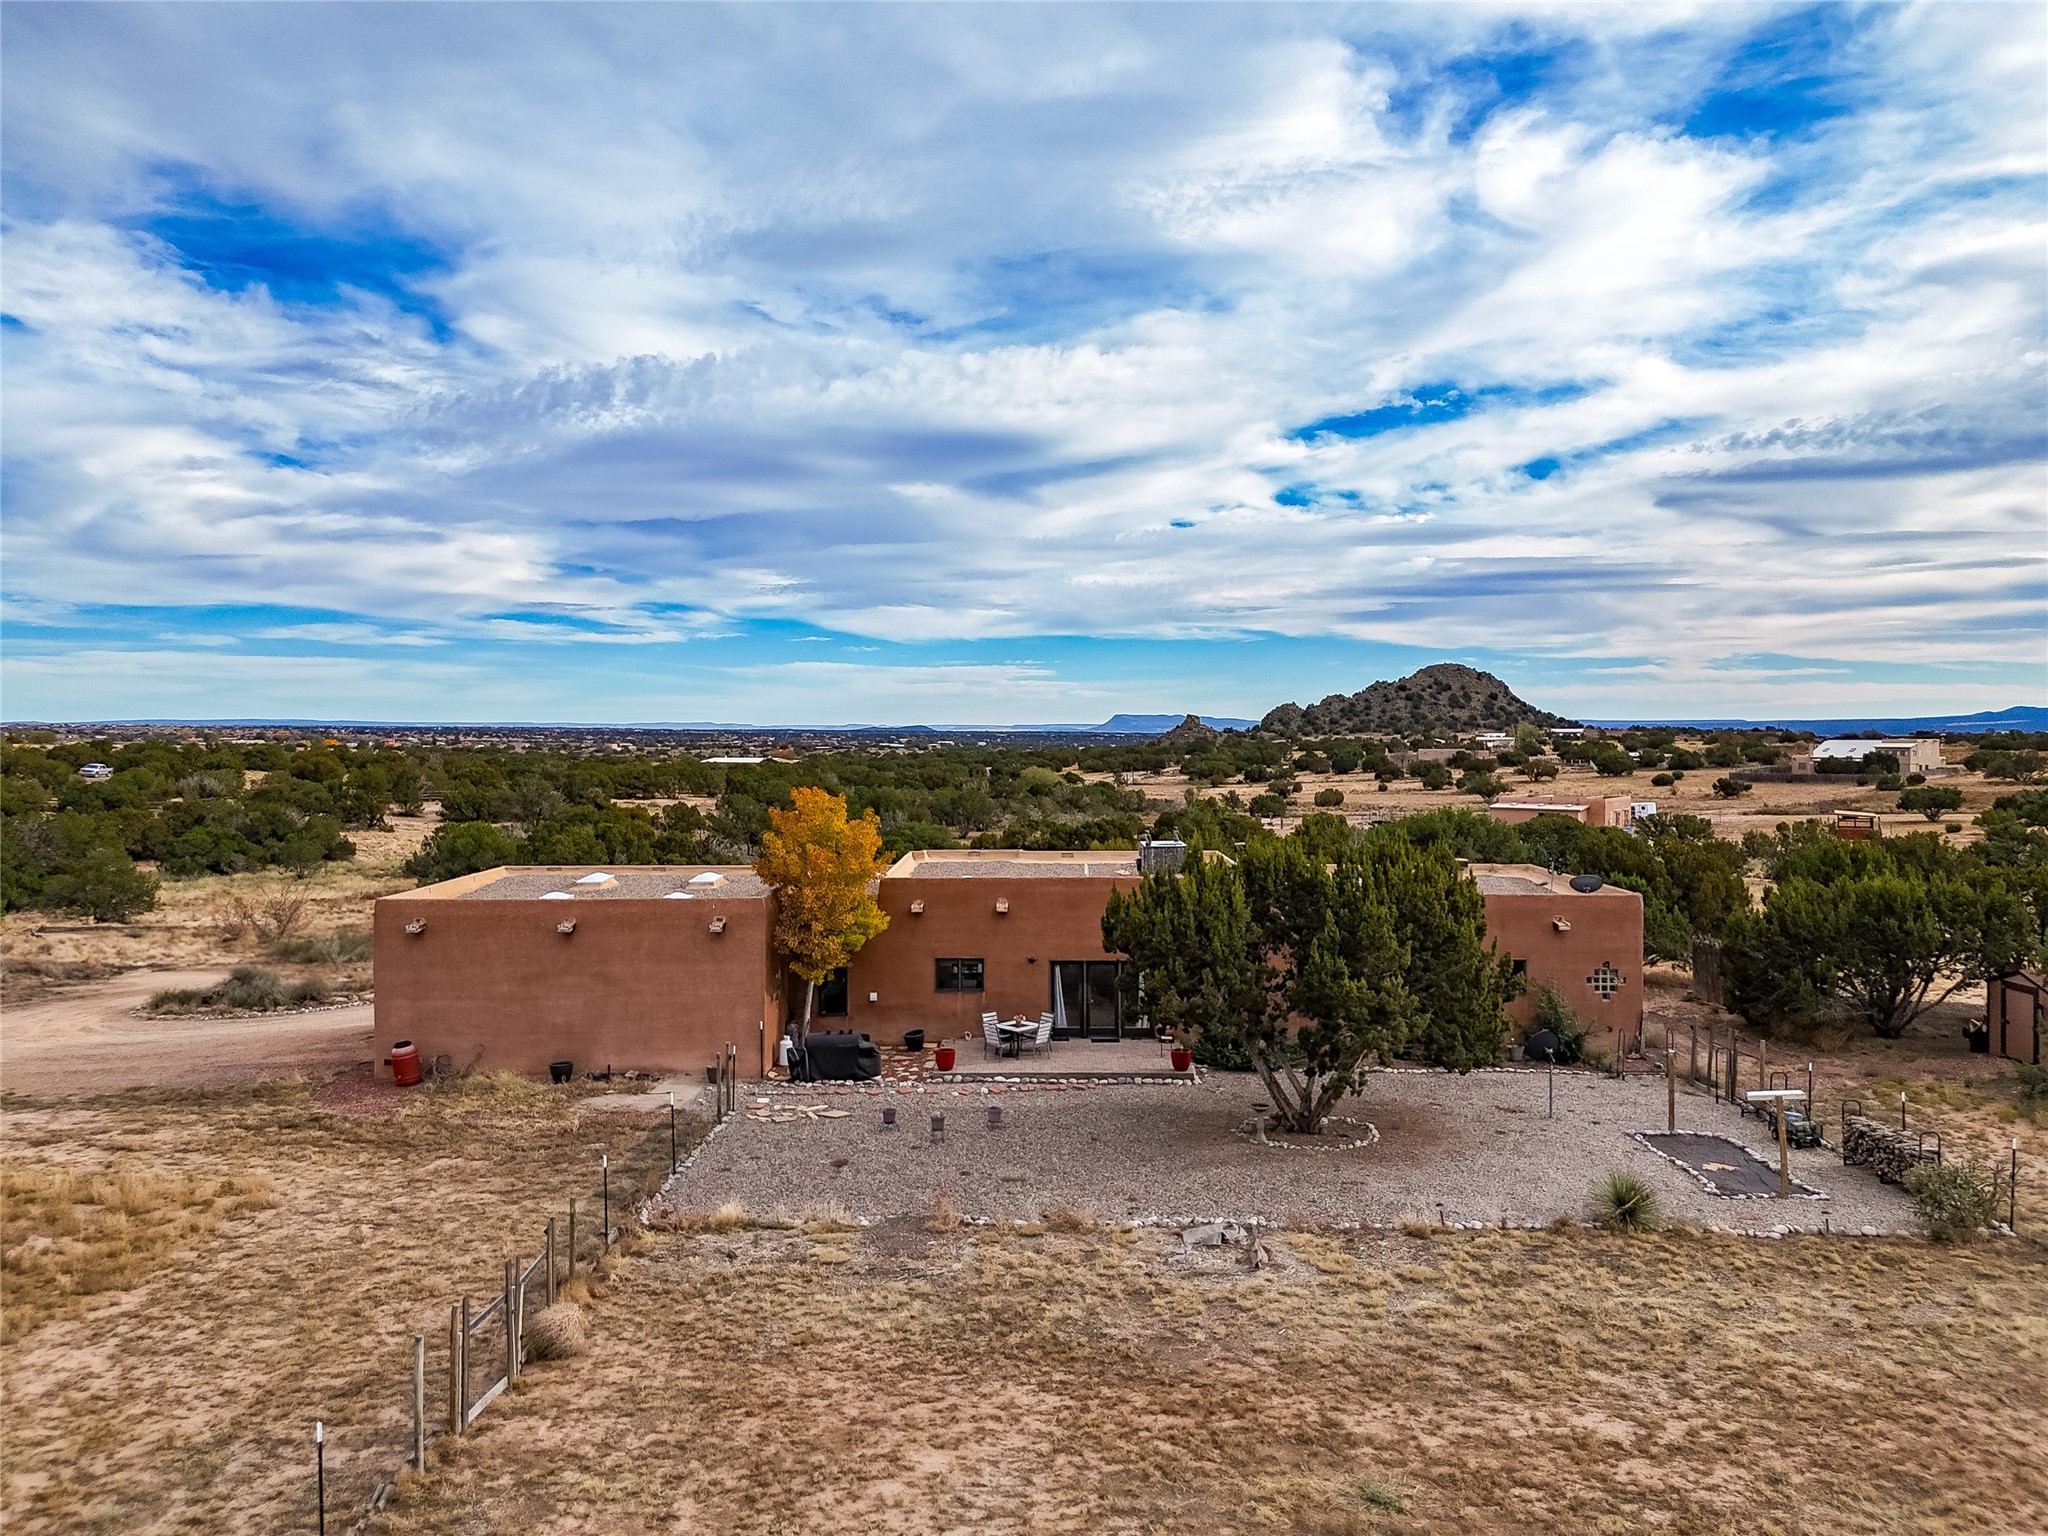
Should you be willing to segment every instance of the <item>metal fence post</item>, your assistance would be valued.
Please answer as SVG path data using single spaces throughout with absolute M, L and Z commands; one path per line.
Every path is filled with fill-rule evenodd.
M 464 1382 L 463 1361 L 463 1343 L 464 1339 L 463 1306 L 451 1303 L 449 1331 L 449 1433 L 459 1435 L 462 1431 Z
M 545 1241 L 546 1245 L 546 1304 L 552 1306 L 556 1299 L 556 1223 L 554 1218 L 549 1218 L 546 1225 Z
M 517 1259 L 506 1259 L 503 1311 L 506 1342 L 506 1379 L 508 1384 L 518 1376 L 518 1347 L 515 1299 Z
M 426 1341 L 423 1333 L 414 1333 L 413 1338 L 413 1443 L 412 1464 L 416 1470 L 425 1471 L 426 1426 L 425 1415 L 426 1387 Z

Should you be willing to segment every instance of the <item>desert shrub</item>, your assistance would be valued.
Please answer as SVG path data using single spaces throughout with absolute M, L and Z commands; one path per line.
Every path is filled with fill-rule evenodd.
M 2048 1069 L 2028 1064 L 2021 1064 L 2016 1068 L 2017 1088 L 2016 1095 L 2020 1101 L 2027 1103 L 2048 1103 Z
M 2000 1180 L 1996 1171 L 1973 1159 L 1956 1162 L 1917 1165 L 1908 1171 L 1902 1183 L 1913 1198 L 1916 1215 L 1925 1223 L 1930 1237 L 1939 1242 L 1966 1242 L 1994 1219 L 2000 1199 Z
M 1250 814 L 1257 817 L 1276 817 L 1284 815 L 1287 809 L 1287 803 L 1284 796 L 1273 793 L 1261 793 L 1250 800 L 1248 808 Z
M 1415 776 L 1425 789 L 1435 791 L 1448 788 L 1452 781 L 1451 771 L 1443 763 L 1425 762 L 1418 765 L 1415 770 Z
M 1558 1036 L 1559 1044 L 1555 1059 L 1557 1064 L 1577 1064 L 1585 1059 L 1588 1032 L 1584 1023 L 1552 987 L 1540 985 L 1535 995 L 1535 1005 L 1532 1016 L 1531 1033 L 1549 1029 Z
M 374 951 L 371 929 L 353 926 L 324 934 L 277 940 L 269 946 L 271 955 L 282 961 L 307 964 L 346 964 L 368 960 Z
M 1752 786 L 1746 782 L 1727 776 L 1723 776 L 1715 780 L 1713 791 L 1717 797 L 1731 799 L 1738 797 L 1751 791 Z
M 1044 1213 L 1043 1224 L 1049 1231 L 1071 1233 L 1091 1232 L 1098 1229 L 1100 1222 L 1094 1212 L 1083 1208 L 1063 1205 L 1049 1208 Z
M 1654 1189 L 1640 1176 L 1624 1170 L 1613 1170 L 1595 1184 L 1591 1198 L 1591 1207 L 1594 1218 L 1599 1224 L 1612 1230 L 1628 1232 L 1656 1231 L 1662 1224 L 1661 1202 Z
M 138 912 L 155 907 L 159 887 L 157 879 L 137 869 L 125 853 L 104 847 L 91 849 L 65 872 L 51 876 L 44 884 L 45 903 L 78 912 L 98 922 L 126 922 Z
M 324 1002 L 332 995 L 328 983 L 316 978 L 288 984 L 271 971 L 245 965 L 232 971 L 226 980 L 208 989 L 166 989 L 152 995 L 147 1006 L 150 1012 L 169 1013 L 221 1010 L 260 1012 Z
M 942 1187 L 935 1193 L 930 1211 L 924 1223 L 924 1229 L 931 1233 L 948 1233 L 957 1231 L 962 1224 L 962 1213 L 957 1201 L 948 1189 Z
M 567 1359 L 584 1353 L 587 1347 L 587 1322 L 582 1310 L 569 1302 L 558 1301 L 538 1311 L 526 1324 L 524 1337 L 532 1358 L 539 1361 Z
M 1653 777 L 1651 783 L 1656 787 L 1672 787 L 1676 781 L 1673 775 L 1669 772 L 1660 772 Z
M 1334 787 L 1330 787 L 1318 791 L 1314 798 L 1314 803 L 1320 807 L 1340 807 L 1344 802 L 1344 795 L 1342 790 Z

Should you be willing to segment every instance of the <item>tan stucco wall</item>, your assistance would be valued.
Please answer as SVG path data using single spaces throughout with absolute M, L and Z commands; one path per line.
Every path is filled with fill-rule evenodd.
M 434 895 L 406 894 L 381 898 L 375 906 L 375 1058 L 381 1075 L 393 1041 L 410 1038 L 426 1060 L 445 1053 L 455 1064 L 541 1075 L 553 1059 L 570 1059 L 578 1073 L 611 1067 L 698 1073 L 729 1041 L 737 1047 L 743 1076 L 763 1075 L 765 1022 L 771 1041 L 782 1007 L 772 991 L 770 901 L 760 897 L 725 901 L 603 900 L 568 902 L 448 899 L 444 885 Z M 708 919 L 725 916 L 725 932 L 713 935 Z M 416 918 L 428 924 L 416 937 L 403 931 Z M 573 917 L 574 934 L 559 935 L 555 925 Z
M 1535 988 L 1547 982 L 1593 1031 L 1598 1049 L 1613 1051 L 1615 1037 L 1630 1043 L 1640 1030 L 1644 1004 L 1642 898 L 1636 893 L 1608 885 L 1597 893 L 1508 893 L 1483 896 L 1489 941 L 1502 952 L 1525 962 L 1529 989 L 1508 1008 L 1519 1029 L 1526 1030 L 1535 1005 Z M 1603 962 L 1610 963 L 1623 979 L 1619 991 L 1604 999 L 1588 981 Z M 1557 918 L 1571 924 L 1566 932 L 1555 928 Z
M 900 1043 L 906 1029 L 924 1028 L 930 1045 L 942 1036 L 977 1035 L 983 1011 L 1034 1019 L 1052 1006 L 1052 961 L 1116 959 L 1102 947 L 1101 920 L 1111 890 L 1136 888 L 1138 879 L 1078 877 L 1035 878 L 908 878 L 883 878 L 878 898 L 891 926 L 864 947 L 849 966 L 849 1010 L 845 1027 L 870 1034 L 878 1043 Z M 981 958 L 986 962 L 984 993 L 937 993 L 934 988 L 934 962 L 940 958 Z M 912 900 L 924 901 L 923 913 L 910 914 Z M 1008 913 L 996 913 L 997 899 L 1007 899 Z

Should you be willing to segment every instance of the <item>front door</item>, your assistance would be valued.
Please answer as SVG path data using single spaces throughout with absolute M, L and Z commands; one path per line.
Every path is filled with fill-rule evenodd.
M 1122 961 L 1058 961 L 1052 965 L 1053 999 L 1056 1020 L 1060 1019 L 1063 1004 L 1064 1037 L 1097 1040 L 1116 1040 L 1125 1032 L 1118 982 Z

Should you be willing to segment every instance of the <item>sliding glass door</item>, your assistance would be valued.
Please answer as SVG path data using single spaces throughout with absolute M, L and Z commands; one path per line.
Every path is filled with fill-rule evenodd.
M 1123 961 L 1057 961 L 1052 964 L 1053 1006 L 1056 1024 L 1055 1033 L 1065 1038 L 1085 1038 L 1093 1040 L 1118 1040 L 1125 1032 L 1118 980 Z M 1130 1032 L 1139 1033 L 1134 1024 Z

